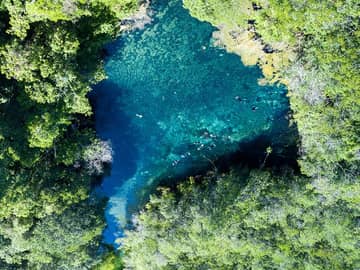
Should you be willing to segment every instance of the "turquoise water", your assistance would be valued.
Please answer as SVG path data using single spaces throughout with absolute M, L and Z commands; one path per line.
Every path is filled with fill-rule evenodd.
M 126 225 L 131 215 L 146 199 L 148 194 L 158 184 L 158 179 L 188 174 L 193 169 L 200 169 L 209 166 L 211 162 L 221 156 L 238 150 L 240 142 L 256 137 L 271 129 L 277 119 L 281 118 L 288 109 L 288 102 L 283 88 L 258 86 L 257 80 L 262 77 L 258 67 L 245 67 L 238 56 L 227 53 L 222 49 L 213 46 L 212 34 L 215 29 L 210 25 L 192 18 L 179 0 L 154 0 L 151 6 L 153 21 L 142 30 L 132 31 L 107 47 L 109 54 L 106 60 L 106 71 L 109 78 L 96 87 L 93 95 L 97 130 L 100 136 L 111 141 L 114 149 L 114 161 L 110 175 L 106 177 L 102 185 L 103 190 L 110 198 L 106 213 L 108 227 L 104 233 L 105 241 L 112 243 L 121 233 L 121 228 Z

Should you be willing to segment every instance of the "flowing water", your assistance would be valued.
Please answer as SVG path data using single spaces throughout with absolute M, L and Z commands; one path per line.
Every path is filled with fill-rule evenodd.
M 218 157 L 238 150 L 240 143 L 260 135 L 273 127 L 274 123 L 288 110 L 288 102 L 283 88 L 258 85 L 257 80 L 262 77 L 258 67 L 245 67 L 238 56 L 213 46 L 212 33 L 216 30 L 210 25 L 192 18 L 182 6 L 181 0 L 153 0 L 151 6 L 152 22 L 143 29 L 130 32 L 107 47 L 109 55 L 106 60 L 106 70 L 108 79 L 96 86 L 93 95 L 97 131 L 101 138 L 111 141 L 114 152 L 114 160 L 110 175 L 105 178 L 101 188 L 110 198 L 106 212 L 108 226 L 104 233 L 105 242 L 112 243 L 118 237 L 130 216 L 146 199 L 149 193 L 158 184 L 158 179 L 188 174 L 193 170 L 207 167 Z

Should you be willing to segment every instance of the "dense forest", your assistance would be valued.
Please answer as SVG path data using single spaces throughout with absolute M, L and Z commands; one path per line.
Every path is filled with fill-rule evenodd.
M 119 20 L 133 11 L 137 5 L 136 1 L 101 0 L 85 1 L 80 0 L 52 1 L 43 0 L 39 1 L 1 0 L 0 5 L 0 200 L 0 269 L 87 269 L 99 262 L 101 253 L 99 247 L 102 231 L 105 225 L 103 218 L 104 202 L 90 194 L 92 183 L 97 175 L 101 173 L 103 164 L 111 161 L 111 148 L 108 142 L 104 142 L 97 139 L 91 124 L 91 108 L 87 96 L 91 85 L 103 79 L 105 75 L 102 68 L 101 51 L 104 44 L 117 36 L 119 28 Z
M 264 269 L 358 269 L 360 265 L 359 243 L 359 225 L 356 217 L 359 213 L 359 185 L 337 186 L 339 194 L 321 193 L 304 177 L 295 176 L 291 171 L 283 171 L 279 174 L 254 170 L 250 172 L 245 169 L 222 175 L 210 174 L 200 179 L 192 178 L 179 186 L 180 193 L 175 194 L 164 188 L 160 197 L 153 196 L 143 213 L 138 216 L 136 222 L 136 231 L 128 231 L 128 237 L 124 239 L 125 263 L 131 269 Z
M 287 167 L 274 169 L 264 166 L 251 170 L 240 164 L 228 173 L 211 172 L 201 177 L 190 177 L 175 189 L 161 188 L 159 195 L 153 195 L 143 211 L 135 217 L 134 229 L 128 232 L 116 254 L 101 244 L 101 233 L 105 226 L 103 215 L 105 200 L 92 195 L 92 186 L 103 171 L 103 165 L 112 161 L 111 143 L 98 139 L 93 128 L 92 111 L 87 95 L 93 85 L 105 78 L 102 64 L 102 47 L 120 34 L 120 20 L 135 12 L 139 3 L 134 0 L 0 0 L 0 269 L 95 269 L 99 270 L 140 269 L 360 269 L 360 184 L 359 180 L 360 146 L 360 77 L 358 72 L 360 65 L 360 3 L 355 0 L 318 1 L 284 0 L 184 0 L 184 5 L 194 17 L 209 22 L 219 29 L 213 35 L 215 44 L 239 55 L 246 65 L 260 65 L 264 75 L 261 84 L 282 84 L 287 87 L 292 111 L 291 118 L 300 133 L 299 162 L 302 176 Z

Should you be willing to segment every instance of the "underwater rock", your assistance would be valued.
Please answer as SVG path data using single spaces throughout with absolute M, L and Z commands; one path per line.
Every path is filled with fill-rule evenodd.
M 150 7 L 150 0 L 145 0 L 139 7 L 137 12 L 131 16 L 120 21 L 120 31 L 128 31 L 139 30 L 143 29 L 146 25 L 151 23 L 152 21 L 151 17 L 152 13 L 149 7 Z

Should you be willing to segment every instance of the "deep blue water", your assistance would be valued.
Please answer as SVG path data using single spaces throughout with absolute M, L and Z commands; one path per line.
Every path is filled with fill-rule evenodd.
M 93 94 L 97 133 L 103 138 L 112 142 L 114 153 L 114 160 L 110 176 L 105 178 L 101 188 L 110 198 L 106 213 L 108 227 L 104 233 L 105 242 L 113 243 L 115 238 L 121 235 L 121 227 L 125 225 L 131 215 L 146 199 L 149 193 L 161 178 L 187 174 L 191 169 L 209 166 L 210 161 L 237 150 L 241 141 L 258 136 L 270 129 L 273 125 L 288 109 L 288 102 L 283 88 L 258 86 L 257 80 L 262 77 L 258 67 L 245 67 L 238 56 L 227 53 L 222 49 L 212 46 L 212 34 L 215 29 L 210 25 L 192 18 L 179 0 L 154 0 L 151 6 L 153 22 L 141 30 L 134 31 L 125 35 L 107 47 L 109 53 L 105 67 L 108 79 L 96 86 Z

